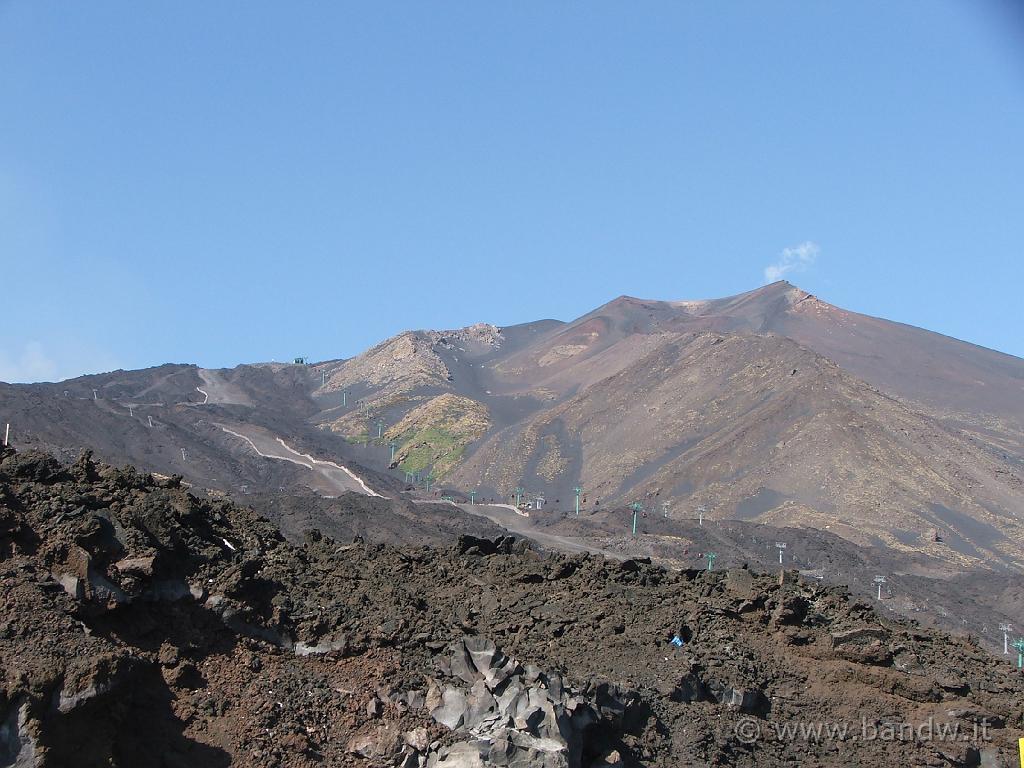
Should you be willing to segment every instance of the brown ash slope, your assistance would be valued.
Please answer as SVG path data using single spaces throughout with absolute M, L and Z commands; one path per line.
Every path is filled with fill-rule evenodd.
M 972 643 L 884 617 L 840 590 L 748 572 L 671 571 L 640 561 L 612 562 L 588 555 L 543 557 L 511 540 L 469 539 L 444 549 L 339 543 L 315 534 L 294 546 L 255 513 L 227 502 L 197 499 L 174 478 L 163 480 L 82 460 L 68 467 L 39 453 L 0 452 L 0 567 L 4 608 L 0 636 L 2 753 L 20 765 L 83 766 L 527 765 L 773 766 L 1010 765 L 1024 718 L 1024 679 Z M 961 738 L 780 739 L 770 736 L 778 725 L 818 722 L 884 730 L 902 724 L 960 727 Z M 514 700 L 523 702 L 523 717 L 496 726 L 492 714 Z M 745 744 L 751 722 L 766 736 Z
M 774 525 L 828 528 L 861 544 L 881 542 L 892 548 L 907 547 L 964 563 L 991 558 L 1010 562 L 1020 557 L 1021 521 L 1012 511 L 1020 509 L 1024 485 L 1002 460 L 964 435 L 928 418 L 845 373 L 830 362 L 783 338 L 712 334 L 660 334 L 652 350 L 627 367 L 486 440 L 451 477 L 454 485 L 547 488 L 566 473 L 585 488 L 591 505 L 638 500 L 651 507 L 667 500 L 675 510 L 682 501 L 690 510 L 703 503 L 714 517 L 753 519 Z M 943 541 L 927 538 L 928 530 L 936 530 Z M 555 492 L 567 498 L 570 490 L 562 486 Z

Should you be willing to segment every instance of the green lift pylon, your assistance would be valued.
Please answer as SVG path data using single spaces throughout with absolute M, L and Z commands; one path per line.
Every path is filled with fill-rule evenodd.
M 638 511 L 639 512 L 643 510 L 643 505 L 639 502 L 634 502 L 629 506 L 633 510 L 632 527 L 632 534 L 635 538 L 636 535 Z
M 708 563 L 707 570 L 710 571 L 713 569 L 713 565 L 716 558 L 717 558 L 717 554 L 712 552 L 707 552 Z
M 377 438 L 380 439 L 382 438 L 382 433 L 384 424 L 383 420 L 378 420 L 377 422 L 378 434 Z
M 470 495 L 470 502 L 471 504 L 475 504 L 475 496 L 477 492 L 475 491 L 471 491 L 469 495 Z
M 580 508 L 580 495 L 583 489 L 578 485 L 573 488 L 575 495 L 575 512 L 578 517 Z
M 1018 652 L 1018 669 L 1024 668 L 1024 638 L 1018 638 L 1012 645 Z
M 522 487 L 515 487 L 516 507 L 519 507 L 524 490 Z
M 398 445 L 397 441 L 393 440 L 389 442 L 390 452 L 390 462 L 394 464 L 395 452 Z

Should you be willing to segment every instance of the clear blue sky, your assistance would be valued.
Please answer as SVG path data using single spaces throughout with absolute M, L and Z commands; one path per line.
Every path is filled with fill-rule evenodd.
M 752 289 L 788 254 L 787 279 L 837 305 L 910 323 L 1024 356 L 1024 26 L 1011 1 L 641 3 L 579 2 L 308 3 L 0 0 L 0 380 L 30 380 L 172 361 L 218 366 L 303 355 L 318 359 L 352 355 L 401 329 L 573 318 L 620 294 L 666 299 L 717 297 Z

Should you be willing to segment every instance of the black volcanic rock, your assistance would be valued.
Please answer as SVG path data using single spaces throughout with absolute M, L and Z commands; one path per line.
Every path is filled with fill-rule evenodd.
M 85 480 L 73 468 L 7 451 L 0 458 L 0 554 L 0 665 L 5 671 L 0 697 L 4 755 L 25 765 L 297 766 L 350 763 L 358 753 L 372 765 L 418 764 L 457 765 L 477 754 L 549 760 L 560 743 L 569 765 L 734 765 L 738 766 L 944 764 L 1011 759 L 1023 721 L 1024 678 L 974 644 L 879 615 L 838 590 L 790 578 L 698 571 L 674 573 L 638 558 L 627 567 L 587 554 L 541 556 L 506 540 L 468 539 L 446 549 L 337 542 L 321 534 L 294 546 L 254 512 L 224 501 L 202 499 L 137 472 L 95 464 Z M 875 739 L 837 747 L 836 741 L 771 737 L 782 724 L 948 724 L 979 734 L 957 741 Z M 522 580 L 524 570 L 542 574 L 540 580 Z M 750 721 L 765 738 L 749 739 Z

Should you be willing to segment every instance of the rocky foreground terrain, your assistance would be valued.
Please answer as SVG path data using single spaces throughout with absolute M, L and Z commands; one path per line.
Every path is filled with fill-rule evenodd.
M 159 478 L 95 463 L 88 454 L 67 466 L 42 453 L 0 449 L 0 670 L 0 765 L 35 766 L 408 766 L 892 766 L 1011 766 L 1024 724 L 1024 676 L 974 643 L 882 616 L 841 589 L 802 581 L 792 572 L 758 575 L 748 571 L 667 570 L 643 560 L 614 561 L 591 555 L 543 555 L 518 539 L 463 536 L 453 545 L 430 548 L 332 540 L 312 531 L 297 545 L 250 509 L 190 495 L 178 477 Z M 352 514 L 379 514 L 369 505 Z

